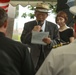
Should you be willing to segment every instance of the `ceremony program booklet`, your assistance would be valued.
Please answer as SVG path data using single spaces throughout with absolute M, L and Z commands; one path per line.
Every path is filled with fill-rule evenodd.
M 42 41 L 43 38 L 48 37 L 49 33 L 50 32 L 40 32 L 32 31 L 32 36 L 31 43 L 36 44 L 40 44 L 45 45 L 47 44 Z

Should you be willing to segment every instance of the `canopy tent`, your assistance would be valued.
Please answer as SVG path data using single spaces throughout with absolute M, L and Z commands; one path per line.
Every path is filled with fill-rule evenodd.
M 47 0 L 47 1 L 46 0 L 0 0 L 0 7 L 4 8 L 7 11 L 8 11 L 9 14 L 8 14 L 10 17 L 14 17 L 14 12 L 12 13 L 11 9 L 14 11 L 15 10 L 15 6 L 19 5 L 19 4 L 21 5 L 24 6 L 24 7 L 28 5 L 32 5 L 32 6 L 35 6 L 36 5 L 36 3 L 41 3 L 42 2 L 50 3 L 51 5 L 56 5 L 58 0 Z M 74 2 L 74 0 L 67 0 L 67 3 L 69 5 L 72 4 Z M 76 3 L 76 0 L 75 0 L 75 3 Z M 65 1 L 63 0 L 63 1 Z M 10 9 L 8 10 L 8 9 Z M 63 2 L 62 2 L 63 3 Z M 9 8 L 8 7 L 9 7 Z M 11 15 L 12 14 L 12 15 Z
M 58 4 L 57 3 L 58 0 L 46 0 L 48 1 L 44 0 L 0 0 L 0 7 L 5 8 L 6 11 L 8 11 L 9 2 L 12 6 L 20 5 L 19 4 L 23 6 L 30 5 L 35 6 L 37 4 L 35 3 L 47 2 L 45 3 L 50 3 L 52 5 Z M 67 4 L 70 6 L 74 4 L 72 3 L 75 3 L 76 4 L 76 0 L 60 0 L 63 1 L 67 1 Z M 63 3 L 63 2 L 62 1 L 62 3 Z M 75 1 L 75 2 L 74 2 L 74 1 Z
M 35 6 L 37 4 L 35 3 L 43 2 L 56 3 L 58 1 L 56 0 L 12 0 L 9 2 L 13 5 L 15 5 L 19 4 L 23 6 L 25 6 L 29 4 Z M 15 2 L 15 3 L 14 4 L 14 2 Z

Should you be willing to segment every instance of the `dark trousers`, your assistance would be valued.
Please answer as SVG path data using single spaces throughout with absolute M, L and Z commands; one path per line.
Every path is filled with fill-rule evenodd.
M 45 58 L 44 51 L 44 47 L 45 46 L 41 45 L 41 49 L 39 58 L 35 71 L 36 69 L 36 73 L 42 64 Z

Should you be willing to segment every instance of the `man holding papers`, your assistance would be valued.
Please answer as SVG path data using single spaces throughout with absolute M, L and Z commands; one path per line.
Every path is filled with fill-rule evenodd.
M 21 37 L 21 42 L 25 44 L 28 44 L 31 50 L 30 52 L 32 56 L 33 62 L 36 69 L 36 72 L 40 66 L 52 48 L 54 44 L 55 46 L 58 42 L 59 44 L 59 39 L 58 41 L 59 37 L 59 33 L 57 25 L 55 25 L 55 24 L 48 21 L 46 21 L 47 16 L 48 18 L 49 8 L 49 4 L 44 3 L 40 3 L 36 5 L 35 12 L 36 20 L 25 23 L 23 31 Z M 42 39 L 42 40 L 45 44 L 45 45 L 41 43 L 38 41 L 38 42 L 33 39 L 37 39 L 36 38 L 34 35 L 38 35 L 37 36 L 38 39 L 36 40 L 41 39 Z M 41 37 L 44 36 L 46 37 Z M 47 35 L 46 33 L 47 31 Z M 39 34 L 39 38 L 38 36 Z M 44 56 L 41 56 L 42 55 Z

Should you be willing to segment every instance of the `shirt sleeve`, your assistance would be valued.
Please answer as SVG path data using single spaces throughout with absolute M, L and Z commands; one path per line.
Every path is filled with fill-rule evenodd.
M 23 30 L 20 38 L 22 43 L 26 44 L 30 44 L 31 42 L 32 32 L 30 31 L 33 31 L 29 29 L 29 24 L 25 23 L 24 25 L 24 29 Z
M 74 34 L 73 29 L 70 28 L 69 33 L 69 37 L 74 37 Z

